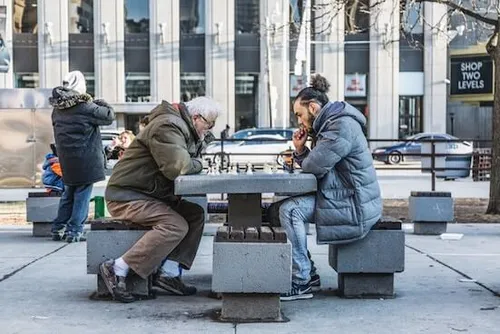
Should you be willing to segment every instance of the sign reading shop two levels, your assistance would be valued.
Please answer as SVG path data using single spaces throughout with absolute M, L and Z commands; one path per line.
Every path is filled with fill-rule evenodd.
M 488 56 L 478 56 L 472 57 L 469 56 L 465 57 L 451 57 L 451 88 L 450 95 L 493 94 L 493 66 L 491 58 Z

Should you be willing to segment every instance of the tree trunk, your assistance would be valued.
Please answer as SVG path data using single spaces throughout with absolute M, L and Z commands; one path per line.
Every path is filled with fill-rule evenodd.
M 490 193 L 489 204 L 486 213 L 489 214 L 500 214 L 500 43 L 497 43 L 490 51 L 494 66 L 494 104 L 492 116 L 492 158 L 490 180 Z

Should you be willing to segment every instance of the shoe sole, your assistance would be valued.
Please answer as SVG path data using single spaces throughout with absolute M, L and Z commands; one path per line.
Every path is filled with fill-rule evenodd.
M 280 300 L 283 301 L 291 301 L 296 300 L 309 299 L 313 298 L 313 294 L 311 293 L 307 293 L 303 294 L 297 295 L 285 297 L 280 297 Z
M 105 266 L 103 262 L 99 267 L 99 272 L 101 276 L 101 277 L 105 284 L 107 288 L 109 293 L 111 294 L 114 299 L 115 297 L 113 286 L 110 286 L 110 284 L 107 279 L 104 278 L 108 275 L 106 275 L 106 271 L 107 273 L 108 271 Z

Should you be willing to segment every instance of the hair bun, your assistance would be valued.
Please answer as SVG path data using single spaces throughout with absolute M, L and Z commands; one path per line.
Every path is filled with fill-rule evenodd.
M 311 84 L 312 88 L 318 91 L 323 93 L 327 93 L 329 89 L 330 85 L 326 78 L 320 75 L 321 74 L 315 74 L 311 79 Z

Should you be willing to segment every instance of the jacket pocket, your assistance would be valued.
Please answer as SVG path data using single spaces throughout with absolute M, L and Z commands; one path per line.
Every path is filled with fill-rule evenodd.
M 357 217 L 354 197 L 356 192 L 352 189 L 328 189 L 320 191 L 322 199 L 318 199 L 318 212 L 322 220 L 327 224 L 324 225 L 357 225 L 358 221 Z

